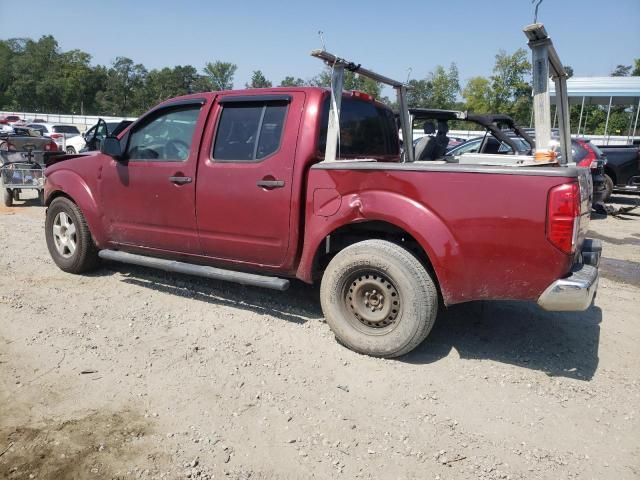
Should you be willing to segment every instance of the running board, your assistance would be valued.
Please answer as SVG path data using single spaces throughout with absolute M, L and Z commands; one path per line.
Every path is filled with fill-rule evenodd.
M 166 271 L 198 276 L 216 280 L 220 280 L 272 289 L 282 291 L 286 290 L 289 286 L 289 280 L 280 278 L 221 269 L 213 267 L 193 264 L 159 258 L 134 254 L 113 250 L 101 250 L 98 254 L 102 259 L 148 267 Z

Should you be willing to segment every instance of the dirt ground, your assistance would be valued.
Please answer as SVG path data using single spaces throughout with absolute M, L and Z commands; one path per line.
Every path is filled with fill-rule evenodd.
M 510 302 L 479 302 L 456 306 L 441 314 L 432 334 L 415 352 L 394 361 L 363 357 L 338 345 L 321 315 L 317 288 L 295 283 L 285 294 L 198 279 L 113 263 L 88 276 L 65 275 L 50 260 L 43 237 L 44 208 L 28 203 L 0 212 L 0 478 L 16 479 L 211 478 L 252 479 L 625 479 L 640 478 L 640 213 L 622 219 L 597 217 L 591 221 L 592 236 L 604 240 L 600 288 L 594 307 L 583 313 L 546 313 L 533 304 Z M 617 204 L 633 204 L 640 197 L 615 195 Z

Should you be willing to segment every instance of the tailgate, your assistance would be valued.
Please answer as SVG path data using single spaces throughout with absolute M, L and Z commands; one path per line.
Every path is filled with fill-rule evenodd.
M 579 223 L 576 230 L 576 254 L 578 257 L 589 228 L 590 219 L 593 196 L 593 183 L 590 169 L 583 167 L 579 168 L 578 181 L 580 189 L 580 216 Z

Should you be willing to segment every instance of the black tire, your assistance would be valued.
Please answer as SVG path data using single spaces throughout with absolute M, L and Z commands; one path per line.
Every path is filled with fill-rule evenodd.
M 19 201 L 20 200 L 20 196 L 21 190 L 19 189 L 12 189 L 13 196 L 13 200 L 15 201 Z
M 603 200 L 605 202 L 609 201 L 610 198 L 613 192 L 614 184 L 613 180 L 610 176 L 605 174 L 604 176 L 605 180 L 604 185 L 605 183 L 605 192 Z
M 38 199 L 39 203 L 41 206 L 45 206 L 44 191 L 45 190 L 38 190 Z
M 66 153 L 69 154 L 76 154 L 76 151 L 74 147 L 70 146 L 66 148 Z
M 93 240 L 85 219 L 82 213 L 75 203 L 64 197 L 60 197 L 53 200 L 46 213 L 45 230 L 45 235 L 48 249 L 51 256 L 58 267 L 65 272 L 77 274 L 89 271 L 95 269 L 99 263 L 98 250 Z M 64 213 L 75 227 L 75 247 L 73 252 L 67 251 L 66 256 L 58 250 L 54 236 L 53 228 L 57 218 L 60 213 Z
M 7 207 L 12 207 L 13 205 L 13 193 L 11 189 L 3 189 L 3 197 L 4 205 Z
M 433 327 L 438 311 L 438 293 L 433 279 L 415 256 L 400 246 L 384 240 L 366 240 L 350 246 L 341 251 L 332 259 L 323 275 L 320 293 L 322 308 L 327 321 L 339 342 L 357 352 L 376 357 L 396 357 L 410 352 L 425 339 Z

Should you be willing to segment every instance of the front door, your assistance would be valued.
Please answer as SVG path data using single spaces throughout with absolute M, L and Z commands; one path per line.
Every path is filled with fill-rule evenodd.
M 216 131 L 213 140 L 201 151 L 196 192 L 197 219 L 203 253 L 208 256 L 232 261 L 258 265 L 279 266 L 284 263 L 289 247 L 293 171 L 298 132 L 304 100 L 304 92 L 282 95 L 225 97 L 216 107 L 213 118 L 207 128 Z
M 152 112 L 135 125 L 129 134 L 126 149 L 121 161 L 111 160 L 106 163 L 101 173 L 100 192 L 109 236 L 112 241 L 123 246 L 133 246 L 165 251 L 197 254 L 201 251 L 198 238 L 195 213 L 195 181 L 198 144 L 204 121 L 202 102 L 187 104 L 182 102 L 177 105 L 164 107 Z

